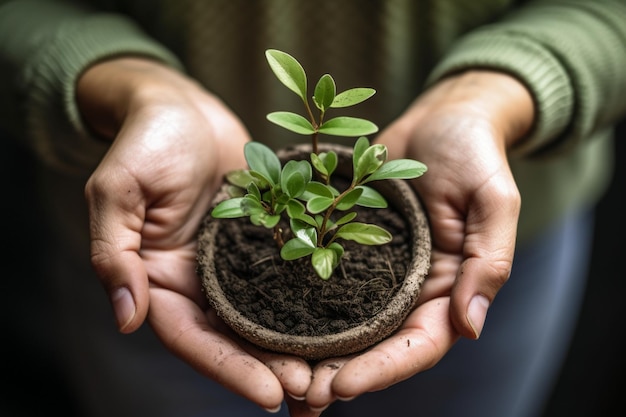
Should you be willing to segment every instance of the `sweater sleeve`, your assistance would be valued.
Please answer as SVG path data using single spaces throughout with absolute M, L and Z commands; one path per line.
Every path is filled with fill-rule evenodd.
M 521 80 L 529 89 L 534 98 L 536 106 L 535 125 L 530 135 L 511 151 L 511 155 L 522 156 L 562 151 L 591 136 L 594 132 L 607 127 L 626 115 L 626 0 L 546 0 L 525 3 L 502 20 L 482 27 L 461 37 L 432 73 L 427 83 L 431 84 L 448 75 L 473 68 L 487 68 L 507 72 Z
M 121 15 L 89 10 L 69 2 L 36 0 L 0 1 L 0 76 L 3 81 L 0 85 L 0 130 L 5 130 L 11 136 L 36 151 L 43 161 L 59 169 L 77 172 L 93 169 L 106 150 L 107 144 L 91 136 L 83 124 L 75 100 L 75 87 L 77 79 L 86 68 L 96 62 L 117 55 L 145 56 L 179 68 L 181 64 L 173 54 L 147 36 L 132 21 Z

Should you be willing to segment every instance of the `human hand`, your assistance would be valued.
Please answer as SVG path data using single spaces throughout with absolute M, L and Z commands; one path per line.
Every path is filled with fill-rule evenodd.
M 443 80 L 424 94 L 397 120 L 380 134 L 376 141 L 388 146 L 390 158 L 414 158 L 428 165 L 428 173 L 413 182 L 428 212 L 433 236 L 431 267 L 416 308 L 408 317 L 398 331 L 362 354 L 323 361 L 314 368 L 314 379 L 306 394 L 306 401 L 314 410 L 321 410 L 337 399 L 348 400 L 367 392 L 380 390 L 410 377 L 435 365 L 462 335 L 473 340 L 480 336 L 489 306 L 509 276 L 512 266 L 521 200 L 507 160 L 506 150 L 530 130 L 534 115 L 532 98 L 523 85 L 508 75 L 486 71 L 472 71 Z
M 92 264 L 111 300 L 118 327 L 122 333 L 134 332 L 147 319 L 155 333 L 167 348 L 198 371 L 266 409 L 273 410 L 280 406 L 285 391 L 293 397 L 303 397 L 311 378 L 311 369 L 305 361 L 291 356 L 263 353 L 223 331 L 219 320 L 209 308 L 196 273 L 196 236 L 198 227 L 224 174 L 232 169 L 245 166 L 243 145 L 250 137 L 240 122 L 221 102 L 185 76 L 156 62 L 132 58 L 119 58 L 97 64 L 85 72 L 78 82 L 77 100 L 85 122 L 96 133 L 112 142 L 108 151 L 86 184 L 85 193 L 89 208 Z

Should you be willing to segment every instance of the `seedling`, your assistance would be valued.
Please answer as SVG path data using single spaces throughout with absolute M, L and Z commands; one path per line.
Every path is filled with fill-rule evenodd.
M 312 266 L 321 279 L 329 279 L 344 254 L 343 239 L 366 245 L 381 245 L 391 241 L 392 235 L 380 226 L 354 221 L 358 214 L 350 210 L 357 206 L 372 208 L 386 208 L 388 203 L 379 192 L 366 184 L 375 181 L 389 179 L 412 179 L 421 176 L 427 169 L 423 163 L 409 159 L 387 160 L 387 147 L 381 144 L 371 144 L 366 136 L 378 132 L 378 127 L 371 121 L 359 118 L 343 116 L 326 119 L 327 110 L 356 105 L 368 99 L 376 93 L 372 88 L 352 88 L 337 94 L 335 80 L 328 74 L 321 76 L 315 87 L 312 99 L 317 115 L 316 119 L 308 98 L 306 73 L 300 63 L 292 56 L 279 50 L 270 49 L 265 52 L 270 67 L 280 82 L 300 97 L 304 105 L 305 115 L 282 111 L 268 114 L 267 120 L 294 133 L 311 136 L 312 151 L 309 160 L 291 160 L 282 165 L 276 153 L 264 144 L 254 141 L 246 143 L 243 152 L 249 168 L 228 172 L 226 179 L 230 185 L 229 198 L 218 204 L 210 214 L 215 218 L 231 218 L 248 217 L 253 224 L 271 229 L 283 260 L 289 261 L 310 256 Z M 318 152 L 318 138 L 320 134 L 357 138 L 353 150 L 353 175 L 350 185 L 345 190 L 338 190 L 332 184 L 331 179 L 339 161 L 334 151 Z M 288 220 L 290 232 L 281 228 L 281 218 Z

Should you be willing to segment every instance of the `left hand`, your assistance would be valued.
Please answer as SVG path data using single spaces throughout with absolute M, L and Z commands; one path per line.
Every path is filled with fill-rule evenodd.
M 489 306 L 500 289 L 508 279 L 512 266 L 521 200 L 507 160 L 507 149 L 527 134 L 533 122 L 534 108 L 531 95 L 519 81 L 505 74 L 491 71 L 470 71 L 444 79 L 423 94 L 404 114 L 381 133 L 376 141 L 389 147 L 389 158 L 411 158 L 424 162 L 428 168 L 426 174 L 412 182 L 423 202 L 429 215 L 433 241 L 431 268 L 423 286 L 418 303 L 397 332 L 365 352 L 356 355 L 323 361 L 314 368 L 314 377 L 305 399 L 310 407 L 319 411 L 337 399 L 349 400 L 367 392 L 381 390 L 432 367 L 440 361 L 461 336 L 476 340 L 480 336 Z

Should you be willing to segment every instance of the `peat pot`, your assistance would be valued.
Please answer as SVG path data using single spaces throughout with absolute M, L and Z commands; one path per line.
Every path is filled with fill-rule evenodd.
M 393 236 L 392 242 L 379 246 L 366 246 L 344 241 L 345 253 L 340 265 L 328 280 L 323 280 L 315 274 L 308 258 L 288 262 L 281 259 L 270 229 L 252 225 L 248 218 L 234 219 L 214 219 L 208 212 L 201 225 L 198 237 L 198 274 L 209 302 L 222 320 L 240 336 L 259 347 L 272 351 L 296 355 L 309 360 L 317 360 L 359 352 L 379 342 L 393 333 L 416 305 L 421 286 L 430 267 L 431 239 L 427 217 L 419 199 L 406 180 L 379 180 L 368 184 L 382 194 L 389 203 L 389 209 L 358 208 L 357 221 L 376 224 L 389 230 Z M 335 175 L 349 184 L 352 168 L 352 148 L 337 145 L 321 144 L 320 151 L 334 150 L 338 154 L 339 164 Z M 310 145 L 299 145 L 278 151 L 282 164 L 291 159 L 309 159 Z M 214 205 L 227 197 L 225 185 L 215 198 Z

